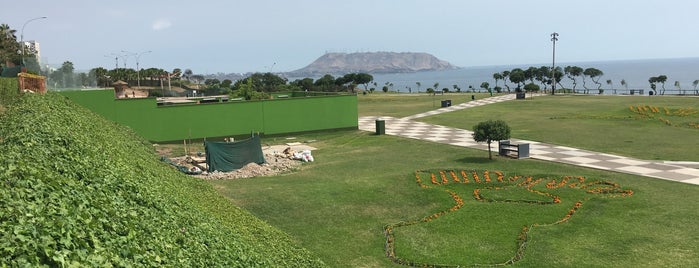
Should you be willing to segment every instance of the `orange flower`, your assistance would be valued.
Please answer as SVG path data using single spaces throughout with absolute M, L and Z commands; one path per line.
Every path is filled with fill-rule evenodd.
M 440 170 L 440 172 L 439 170 L 440 176 L 442 180 L 443 185 L 444 184 L 447 184 L 448 182 L 446 174 L 444 171 Z
M 430 176 L 431 174 L 431 182 L 434 184 L 438 185 L 440 184 L 436 179 L 436 178 L 435 174 L 431 173 Z
M 495 171 L 495 172 L 497 175 L 498 176 L 497 179 L 499 182 L 503 182 L 504 174 L 500 171 Z
M 454 171 L 452 170 L 449 171 L 451 176 L 455 182 L 460 182 L 459 178 L 458 177 Z
M 481 180 L 480 180 L 476 171 L 473 171 L 472 173 L 473 177 L 476 182 L 477 183 L 481 183 Z
M 467 173 L 463 170 L 462 169 L 461 174 L 463 178 L 463 183 L 469 183 L 468 177 Z

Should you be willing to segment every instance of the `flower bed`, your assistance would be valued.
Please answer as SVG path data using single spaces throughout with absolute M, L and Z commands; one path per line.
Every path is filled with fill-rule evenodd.
M 622 189 L 618 183 L 600 180 L 590 180 L 582 176 L 566 176 L 560 179 L 539 178 L 535 179 L 529 176 L 522 176 L 516 175 L 505 178 L 505 174 L 501 171 L 451 170 L 417 170 L 414 175 L 418 186 L 422 188 L 445 187 L 475 187 L 472 192 L 473 200 L 479 202 L 521 203 L 536 205 L 557 205 L 562 203 L 562 197 L 549 191 L 568 189 L 577 189 L 582 191 L 586 194 L 597 195 L 601 194 L 605 197 L 627 197 L 632 196 L 634 192 L 628 189 Z M 397 264 L 422 267 L 458 267 L 463 265 L 451 265 L 427 263 L 411 260 L 397 256 L 395 248 L 395 230 L 401 227 L 434 221 L 441 217 L 458 210 L 468 204 L 453 189 L 444 189 L 454 201 L 453 206 L 419 219 L 398 222 L 384 226 L 384 234 L 386 238 L 385 247 L 385 253 L 387 257 Z M 565 223 L 570 220 L 573 216 L 589 198 L 585 198 L 581 200 L 576 200 L 572 207 L 562 216 L 554 222 L 543 224 L 535 223 L 524 227 L 515 239 L 517 246 L 512 258 L 501 263 L 485 264 L 468 264 L 478 266 L 485 265 L 496 266 L 513 264 L 523 258 L 531 230 L 536 227 L 542 227 Z M 515 187 L 523 188 L 530 193 L 543 197 L 547 201 L 522 199 L 496 198 L 485 196 L 482 190 L 497 191 L 516 188 Z M 423 183 L 421 177 L 430 176 L 430 184 Z M 497 174 L 497 179 L 491 179 L 491 173 Z M 536 187 L 544 182 L 543 187 Z

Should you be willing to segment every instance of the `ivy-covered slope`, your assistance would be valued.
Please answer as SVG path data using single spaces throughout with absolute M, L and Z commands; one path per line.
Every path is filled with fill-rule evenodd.
M 58 95 L 50 93 L 46 95 L 26 95 L 10 106 L 0 117 L 0 266 L 100 266 L 233 267 L 317 267 L 325 265 L 305 249 L 301 248 L 286 234 L 272 227 L 249 213 L 234 206 L 205 182 L 183 175 L 158 160 L 151 145 L 127 129 L 102 118 Z

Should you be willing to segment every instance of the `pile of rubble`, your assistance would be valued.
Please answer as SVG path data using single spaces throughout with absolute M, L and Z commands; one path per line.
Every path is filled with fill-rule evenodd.
M 205 157 L 192 157 L 192 156 L 173 158 L 171 160 L 179 165 L 186 166 L 192 169 L 199 169 L 203 171 L 200 175 L 192 175 L 198 178 L 212 180 L 235 179 L 277 175 L 292 172 L 300 169 L 303 162 L 308 162 L 309 159 L 313 159 L 310 152 L 316 148 L 301 144 L 295 144 L 293 145 L 283 145 L 267 146 L 263 147 L 263 151 L 266 162 L 262 164 L 250 163 L 239 169 L 228 172 L 221 172 L 217 171 L 211 172 L 207 172 Z M 304 155 L 303 159 L 298 158 L 299 154 Z

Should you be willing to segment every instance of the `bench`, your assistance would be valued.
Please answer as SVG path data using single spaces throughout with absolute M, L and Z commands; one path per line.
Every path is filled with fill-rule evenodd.
M 529 157 L 529 143 L 515 144 L 512 143 L 508 140 L 503 140 L 499 142 L 499 155 L 502 156 L 510 157 L 518 159 L 525 158 Z

